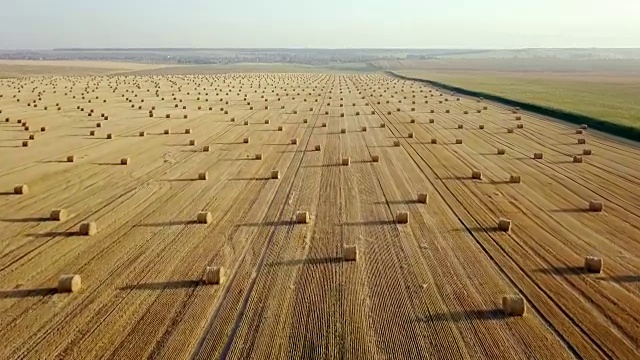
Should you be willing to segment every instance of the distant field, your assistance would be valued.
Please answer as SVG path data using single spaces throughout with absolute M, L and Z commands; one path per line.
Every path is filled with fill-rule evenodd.
M 489 93 L 511 99 L 549 107 L 640 128 L 640 103 L 637 98 L 640 93 L 640 75 L 633 73 L 625 75 L 621 74 L 582 72 L 537 72 L 533 71 L 519 72 L 510 71 L 506 72 L 485 70 L 480 71 L 466 70 L 407 70 L 393 70 L 398 74 L 410 77 L 432 80 L 472 90 Z
M 152 69 L 162 67 L 167 67 L 167 65 L 133 63 L 127 62 L 105 61 L 82 61 L 78 60 L 70 61 L 45 61 L 23 60 L 0 60 L 0 78 L 31 76 L 52 75 L 105 75 L 126 72 Z

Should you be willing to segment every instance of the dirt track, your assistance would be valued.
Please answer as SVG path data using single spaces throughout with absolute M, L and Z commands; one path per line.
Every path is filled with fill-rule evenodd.
M 136 359 L 287 358 L 512 359 L 521 358 L 638 358 L 640 335 L 640 149 L 559 124 L 470 99 L 440 94 L 437 90 L 379 75 L 236 74 L 208 76 L 33 78 L 0 80 L 0 237 L 0 358 Z M 525 317 L 503 317 L 500 302 L 504 294 L 521 294 L 529 304 Z M 57 294 L 55 287 L 61 274 L 81 274 L 84 287 L 76 294 Z M 226 279 L 220 286 L 200 283 L 205 266 L 224 266 Z M 603 274 L 587 274 L 581 269 L 585 255 L 604 258 Z M 76 233 L 83 221 L 96 221 L 100 232 L 91 238 Z M 65 222 L 47 221 L 50 211 L 63 206 L 73 215 Z M 342 246 L 354 244 L 359 248 L 357 262 L 342 261 Z M 495 230 L 501 216 L 514 222 L 510 234 Z M 310 224 L 297 224 L 292 220 L 298 210 L 310 211 Z M 197 212 L 212 211 L 212 224 L 195 224 Z M 602 200 L 606 209 L 600 213 L 586 212 L 590 200 Z M 396 211 L 409 211 L 411 220 L 405 226 L 394 222 Z M 30 194 L 13 195 L 13 186 L 28 183 Z M 581 164 L 571 161 L 587 147 L 593 151 Z M 429 193 L 428 205 L 416 202 L 417 192 Z M 522 175 L 522 184 L 508 183 L 510 174 Z M 483 180 L 471 180 L 473 169 L 482 171 Z M 209 171 L 209 180 L 197 180 L 199 171 Z M 274 169 L 281 171 L 279 181 L 268 177 Z M 544 152 L 544 160 L 532 160 L 533 152 Z M 350 166 L 340 166 L 343 156 L 350 156 Z M 131 165 L 120 165 L 121 157 L 131 157 Z M 24 130 L 18 119 L 28 122 L 30 131 Z M 74 163 L 65 162 L 67 155 L 76 155 Z M 495 155 L 498 147 L 506 149 L 506 155 Z M 380 163 L 371 162 L 371 155 L 380 155 Z M 263 153 L 263 160 L 253 160 L 254 153 Z M 21 146 L 34 133 L 28 147 Z

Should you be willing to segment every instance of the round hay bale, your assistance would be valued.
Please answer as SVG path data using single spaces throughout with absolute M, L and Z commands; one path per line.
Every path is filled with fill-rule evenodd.
M 113 139 L 113 135 L 112 133 L 108 133 L 106 136 L 106 139 Z
M 371 161 L 375 163 L 379 162 L 379 155 L 371 155 Z
M 27 131 L 31 130 L 30 129 L 30 126 L 24 126 L 24 130 Z
M 519 175 L 510 175 L 509 182 L 510 183 L 521 183 L 521 176 Z
M 428 201 L 428 194 L 426 193 L 418 193 L 417 198 L 418 203 L 421 203 L 426 204 Z
M 26 140 L 22 142 L 22 147 L 28 147 L 30 145 L 29 141 Z
M 129 157 L 123 157 L 125 158 L 121 158 L 120 163 L 122 165 L 129 165 L 131 161 Z
M 410 119 L 410 123 L 416 123 L 416 120 L 414 119 Z
M 518 124 L 517 125 L 518 130 L 519 129 L 523 129 L 524 128 L 524 124 L 520 123 Z
M 325 111 L 325 115 L 329 115 L 329 111 Z
M 510 220 L 502 218 L 498 220 L 498 230 L 505 232 L 509 232 L 511 228 L 511 220 Z
M 202 211 L 204 212 L 198 212 L 196 219 L 197 223 L 204 224 L 210 224 L 212 221 L 213 220 L 211 212 Z
M 303 119 L 303 123 L 305 124 L 309 122 L 308 121 L 307 119 Z
M 458 138 L 455 140 L 455 144 L 463 144 L 463 139 Z
M 469 114 L 469 111 L 468 110 L 464 110 L 463 114 L 466 114 L 464 115 Z
M 29 193 L 29 187 L 25 184 L 19 184 L 21 185 L 16 185 L 14 188 L 14 194 L 20 195 L 24 195 Z
M 515 119 L 516 120 L 518 121 L 522 119 L 522 117 L 520 116 L 516 116 Z
M 594 212 L 602 212 L 604 207 L 602 202 L 601 201 L 593 200 L 591 202 L 590 200 L 588 207 L 589 211 Z
M 186 128 L 184 131 L 185 134 L 191 134 L 192 132 L 192 130 L 190 128 Z
M 431 108 L 430 113 L 435 113 L 435 111 L 436 110 L 432 109 Z
M 185 119 L 189 118 L 188 117 L 188 114 L 184 114 L 183 117 Z
M 358 254 L 356 245 L 345 245 L 343 248 L 343 260 L 346 261 L 357 261 L 357 254 Z
M 538 160 L 543 159 L 543 153 L 534 153 L 534 159 Z
M 165 117 L 166 118 L 168 119 L 172 116 L 170 114 L 166 114 Z
M 385 128 L 386 126 L 386 124 L 384 123 L 380 123 L 379 127 L 381 128 Z
M 75 155 L 69 155 L 68 157 L 67 155 L 66 161 L 69 162 L 75 162 L 76 158 Z
M 484 106 L 483 109 L 484 110 L 488 110 L 488 106 Z
M 263 156 L 262 153 L 256 153 L 254 157 L 255 160 L 262 160 Z
M 584 270 L 590 273 L 601 273 L 603 268 L 603 259 L 598 257 L 588 256 L 586 256 L 584 260 Z
M 309 213 L 306 211 L 297 211 L 295 215 L 295 222 L 299 224 L 307 224 L 309 221 Z
M 290 144 L 295 145 L 299 144 L 298 143 L 298 142 L 297 138 L 294 138 L 290 140 Z
M 249 125 L 249 121 L 248 120 L 244 120 L 243 125 L 248 126 Z
M 146 132 L 144 131 L 140 131 L 139 133 L 139 137 L 144 137 L 146 136 Z
M 283 126 L 278 126 L 277 131 L 283 131 Z
M 171 130 L 169 129 L 165 129 L 163 133 L 163 134 L 167 135 L 171 134 Z
M 582 154 L 586 156 L 591 155 L 592 155 L 592 150 L 590 149 L 583 149 L 583 150 Z
M 197 141 L 194 139 L 193 139 L 189 141 L 189 145 L 192 146 L 193 146 L 197 145 Z
M 35 138 L 35 134 L 30 134 L 29 136 L 29 140 L 34 140 Z
M 478 170 L 473 170 L 472 173 L 471 177 L 472 179 L 481 180 L 482 178 L 482 172 Z
M 71 292 L 71 293 L 79 291 L 81 288 L 81 279 L 80 275 L 75 274 L 73 275 L 64 275 L 60 276 L 58 280 L 57 291 L 61 293 L 67 293 Z
M 393 142 L 393 146 L 396 147 L 400 147 L 400 141 L 398 140 L 394 140 Z
M 514 133 L 514 129 L 512 128 L 508 128 L 507 131 L 507 133 Z
M 201 180 L 207 180 L 209 179 L 209 175 L 208 171 L 198 172 L 198 179 Z
M 581 138 L 577 140 L 577 143 L 580 144 L 586 144 L 586 139 L 582 138 Z
M 497 151 L 497 155 L 505 155 L 506 153 L 506 149 L 502 148 L 498 148 Z
M 407 135 L 407 138 L 414 138 L 414 134 L 413 132 L 409 132 Z
M 208 152 L 210 151 L 210 147 L 209 145 L 205 145 L 204 147 L 203 145 L 202 151 L 204 152 Z
M 203 282 L 208 285 L 214 285 L 221 284 L 223 279 L 223 274 L 224 272 L 222 267 L 211 267 L 209 266 L 205 268 L 205 269 L 203 277 Z
M 321 123 L 321 127 L 326 128 L 327 127 L 327 123 L 326 122 L 322 122 L 324 123 Z
M 80 235 L 87 236 L 92 236 L 96 234 L 98 230 L 97 225 L 95 222 L 85 222 L 80 225 L 79 230 Z
M 48 127 L 42 126 L 40 129 L 41 132 L 46 132 L 47 128 Z
M 270 120 L 268 119 L 267 118 L 264 122 L 264 124 L 270 124 Z
M 401 224 L 407 224 L 409 221 L 409 213 L 405 211 L 400 211 L 396 213 L 396 223 Z
M 573 158 L 572 162 L 575 163 L 583 163 L 583 160 L 582 156 L 576 155 L 574 156 L 573 157 Z
M 350 158 L 348 157 L 343 157 L 341 161 L 341 163 L 343 166 L 347 166 L 350 165 Z
M 250 138 L 249 137 L 245 137 L 244 139 L 243 137 L 243 143 L 248 144 L 250 142 Z
M 462 124 L 458 124 L 457 128 L 459 129 L 463 129 L 464 127 L 464 125 Z
M 271 179 L 278 179 L 280 178 L 280 174 L 279 170 L 272 170 L 270 176 Z
M 575 134 L 583 134 L 583 130 L 581 129 L 576 129 L 575 132 Z
M 63 209 L 53 209 L 50 214 L 50 220 L 55 221 L 64 221 L 68 218 L 68 214 L 67 210 Z
M 367 126 L 362 126 L 361 129 L 361 131 L 366 132 L 367 130 Z
M 316 144 L 314 148 L 315 151 L 321 151 L 321 146 L 320 144 Z
M 444 111 L 446 112 L 445 113 L 449 114 L 450 112 L 450 110 L 448 109 Z
M 343 134 L 347 133 L 347 129 L 345 128 L 341 128 L 340 132 Z
M 520 296 L 514 295 L 502 296 L 502 307 L 503 313 L 507 316 L 523 316 L 526 311 L 526 304 L 524 298 Z

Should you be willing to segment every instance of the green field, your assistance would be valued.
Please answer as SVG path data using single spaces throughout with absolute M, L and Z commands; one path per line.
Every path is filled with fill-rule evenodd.
M 426 79 L 466 89 L 488 93 L 515 100 L 543 106 L 588 116 L 616 123 L 640 128 L 640 77 L 633 75 L 628 76 L 591 73 L 560 73 L 538 72 L 517 73 L 511 72 L 475 71 L 407 70 L 394 70 L 394 72 L 407 77 Z

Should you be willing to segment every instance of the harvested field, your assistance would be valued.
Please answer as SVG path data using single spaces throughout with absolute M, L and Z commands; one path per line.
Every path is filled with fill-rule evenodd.
M 0 125 L 0 256 L 0 359 L 45 358 L 84 359 L 344 358 L 353 359 L 503 359 L 638 358 L 640 327 L 640 147 L 614 139 L 521 112 L 517 121 L 509 108 L 471 98 L 451 96 L 420 84 L 380 75 L 276 74 L 44 77 L 0 80 L 0 110 L 9 121 Z M 65 209 L 64 221 L 54 221 L 51 209 Z M 83 224 L 92 223 L 98 231 L 84 237 Z M 600 268 L 585 265 L 586 257 L 600 259 Z M 13 192 L 18 183 L 29 186 L 25 194 Z M 500 219 L 510 220 L 510 229 L 499 228 Z M 48 128 L 22 146 L 42 125 Z M 26 132 L 17 120 L 27 121 L 32 130 Z M 148 117 L 152 107 L 165 116 Z M 589 153 L 576 141 L 585 138 Z

